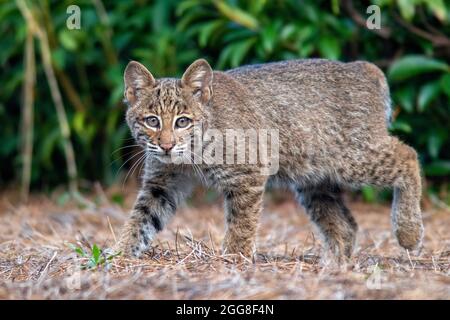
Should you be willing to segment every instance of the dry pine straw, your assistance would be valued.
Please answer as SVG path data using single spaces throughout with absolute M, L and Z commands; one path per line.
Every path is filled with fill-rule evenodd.
M 224 226 L 221 205 L 216 204 L 182 208 L 167 228 L 158 236 L 153 252 L 143 259 L 135 260 L 116 258 L 108 266 L 93 270 L 80 270 L 80 265 L 87 260 L 79 257 L 66 244 L 97 245 L 102 248 L 110 247 L 127 214 L 127 209 L 131 206 L 135 192 L 129 193 L 124 209 L 111 203 L 101 194 L 102 203 L 94 208 L 80 209 L 74 204 L 59 206 L 47 198 L 36 195 L 28 206 L 13 205 L 8 195 L 4 194 L 0 206 L 0 299 L 258 299 L 448 299 L 450 295 L 450 211 L 428 208 L 424 214 L 426 232 L 423 251 L 417 256 L 400 249 L 390 232 L 389 206 L 353 203 L 351 207 L 359 224 L 358 243 L 353 258 L 344 265 L 338 266 L 327 259 L 310 223 L 299 207 L 290 199 L 277 204 L 268 202 L 261 218 L 258 241 L 258 254 L 255 261 L 233 261 L 235 257 L 222 255 L 220 249 Z

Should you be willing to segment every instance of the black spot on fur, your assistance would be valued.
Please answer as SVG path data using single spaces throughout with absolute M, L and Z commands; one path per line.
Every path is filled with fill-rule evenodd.
M 330 204 L 336 201 L 336 199 L 334 198 L 332 193 L 324 193 L 320 192 L 322 193 L 305 193 L 303 197 L 301 199 L 301 203 L 308 211 L 312 210 L 318 206 L 329 204 Z
M 136 203 L 135 210 L 140 212 L 145 215 L 150 215 L 150 211 L 148 207 L 149 206 L 147 206 L 143 204 L 138 203 L 137 205 Z
M 176 205 L 175 201 L 171 195 L 166 191 L 163 188 L 154 186 L 155 187 L 151 187 L 150 191 L 153 197 L 160 200 L 161 205 L 163 206 L 167 204 L 171 207 L 172 211 L 176 209 Z
M 152 225 L 155 227 L 156 231 L 158 231 L 158 232 L 162 230 L 161 219 L 160 221 L 159 217 L 152 215 L 151 218 Z
M 141 237 L 143 242 L 144 242 L 145 245 L 148 245 L 148 239 L 147 235 L 143 229 L 141 229 L 140 232 Z
M 224 194 L 225 199 L 228 200 L 232 199 L 234 195 L 233 192 L 234 191 L 225 191 Z
M 156 198 L 164 197 L 168 194 L 167 193 L 163 188 L 154 186 L 150 190 L 151 194 Z
M 318 193 L 311 196 L 311 201 L 313 201 L 321 203 L 326 203 L 335 202 L 335 198 L 332 194 L 322 193 Z
M 246 195 L 246 192 L 239 191 L 236 189 L 232 189 L 234 190 L 228 190 L 224 191 L 224 198 L 227 200 L 232 200 L 232 199 L 240 196 L 244 194 L 245 193 Z
M 230 223 L 238 216 L 239 210 L 236 208 L 233 207 L 229 209 L 229 212 L 226 218 L 228 224 L 229 223 Z

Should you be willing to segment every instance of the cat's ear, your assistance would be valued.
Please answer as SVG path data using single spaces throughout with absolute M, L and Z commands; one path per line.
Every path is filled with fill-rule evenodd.
M 195 98 L 199 99 L 203 103 L 207 103 L 211 99 L 212 95 L 212 89 L 213 73 L 212 69 L 206 60 L 202 59 L 198 59 L 190 65 L 183 75 L 181 81 L 182 86 L 191 90 Z
M 155 83 L 155 79 L 145 66 L 140 63 L 135 61 L 128 62 L 128 64 L 124 72 L 124 83 L 125 87 L 124 96 L 127 102 L 132 104 L 136 101 L 139 90 L 145 88 L 154 87 Z

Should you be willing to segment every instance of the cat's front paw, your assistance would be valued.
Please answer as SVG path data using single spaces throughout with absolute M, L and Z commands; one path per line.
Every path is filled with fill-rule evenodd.
M 120 255 L 125 258 L 139 258 L 152 247 L 147 245 L 137 240 L 134 241 L 130 239 L 126 241 L 120 241 L 117 243 L 111 248 L 112 252 L 120 252 Z
M 227 238 L 224 240 L 223 247 L 223 253 L 226 254 L 232 254 L 237 256 L 238 257 L 243 257 L 252 260 L 253 257 L 256 251 L 254 243 L 250 241 L 237 241 Z
M 136 257 L 132 249 L 133 247 L 131 241 L 128 241 L 122 238 L 120 240 L 113 245 L 110 249 L 111 252 L 115 252 L 119 253 L 120 251 L 120 256 L 124 258 L 136 258 Z
M 119 239 L 112 249 L 117 252 L 121 252 L 121 256 L 128 258 L 140 258 L 146 252 L 151 248 L 151 240 L 149 234 L 146 234 L 143 229 L 139 232 L 135 231 L 136 229 L 138 230 L 140 229 L 129 225 L 126 225 L 121 234 Z

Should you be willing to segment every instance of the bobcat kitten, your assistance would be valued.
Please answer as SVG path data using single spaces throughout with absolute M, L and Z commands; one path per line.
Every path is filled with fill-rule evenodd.
M 400 245 L 408 250 L 420 247 L 423 231 L 420 205 L 421 189 L 420 169 L 415 150 L 389 135 L 387 128 L 391 112 L 389 89 L 383 73 L 373 64 L 363 61 L 344 63 L 320 59 L 288 61 L 241 67 L 224 72 L 213 71 L 205 60 L 199 59 L 188 67 L 181 79 L 167 78 L 157 79 L 140 63 L 131 61 L 124 72 L 125 97 L 128 107 L 126 118 L 134 139 L 144 148 L 146 156 L 142 186 L 129 219 L 115 247 L 126 255 L 139 256 L 150 248 L 155 234 L 163 229 L 189 191 L 193 175 L 197 175 L 223 193 L 227 228 L 224 241 L 224 252 L 251 256 L 254 251 L 258 219 L 261 212 L 263 194 L 267 185 L 279 185 L 291 188 L 322 235 L 326 245 L 337 257 L 350 256 L 354 245 L 357 224 L 343 201 L 341 188 L 368 185 L 393 188 L 392 224 L 394 233 Z M 277 129 L 279 133 L 279 171 L 269 176 L 261 173 L 262 163 L 233 165 L 220 163 L 176 164 L 173 157 L 192 158 L 191 148 L 196 128 L 224 131 L 230 129 Z

